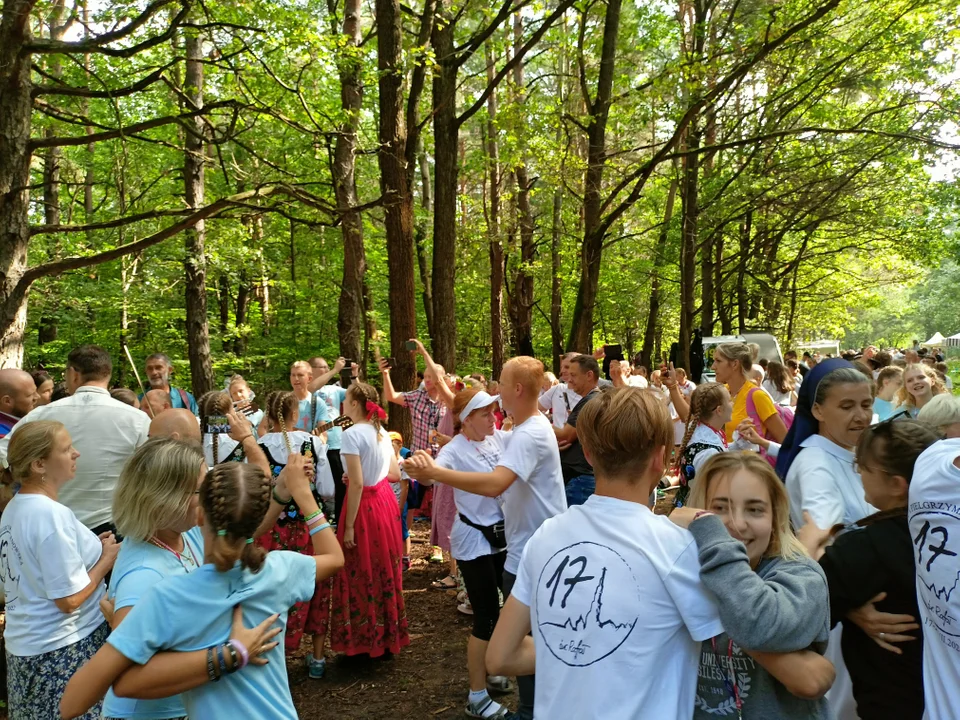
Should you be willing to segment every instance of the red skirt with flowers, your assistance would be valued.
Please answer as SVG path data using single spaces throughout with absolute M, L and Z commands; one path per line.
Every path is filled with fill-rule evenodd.
M 291 654 L 299 649 L 304 632 L 312 634 L 325 634 L 327 617 L 329 609 L 331 581 L 327 579 L 318 583 L 313 597 L 310 602 L 298 603 L 289 609 L 284 640 L 286 653 Z M 256 543 L 268 551 L 281 550 L 297 552 L 311 556 L 315 554 L 305 521 L 300 517 L 288 517 L 286 508 L 281 518 L 267 533 L 257 538 Z
M 333 650 L 349 655 L 366 654 L 376 658 L 387 652 L 397 653 L 410 642 L 402 588 L 402 543 L 396 499 L 388 481 L 384 479 L 376 485 L 364 487 L 354 529 L 355 548 L 343 549 L 346 565 L 333 577 L 330 625 L 330 645 Z M 340 522 L 337 533 L 342 547 L 346 524 Z

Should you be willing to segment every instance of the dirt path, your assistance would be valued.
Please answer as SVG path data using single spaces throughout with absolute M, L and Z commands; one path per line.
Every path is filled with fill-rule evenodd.
M 430 589 L 428 584 L 444 574 L 445 566 L 427 564 L 429 522 L 415 522 L 414 526 L 413 567 L 404 575 L 404 588 L 411 643 L 398 657 L 386 660 L 360 662 L 329 656 L 326 677 L 319 681 L 310 680 L 300 659 L 289 659 L 288 665 L 292 694 L 300 717 L 306 720 L 333 718 L 355 720 L 402 718 L 436 718 L 440 720 L 462 718 L 467 695 L 466 646 L 472 619 L 457 612 L 455 594 Z M 516 709 L 516 698 L 514 694 L 503 699 L 509 708 Z M 301 649 L 301 655 L 311 651 L 306 641 Z

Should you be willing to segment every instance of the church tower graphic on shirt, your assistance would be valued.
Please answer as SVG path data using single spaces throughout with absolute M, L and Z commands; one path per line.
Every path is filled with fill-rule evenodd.
M 638 620 L 637 607 L 639 588 L 631 570 L 624 559 L 614 549 L 592 542 L 579 542 L 561 549 L 548 560 L 541 571 L 536 590 L 538 632 L 557 659 L 569 666 L 578 667 L 590 665 L 614 654 L 632 632 Z

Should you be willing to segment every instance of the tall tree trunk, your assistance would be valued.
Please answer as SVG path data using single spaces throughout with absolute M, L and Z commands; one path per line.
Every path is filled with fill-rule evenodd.
M 429 163 L 425 152 L 422 148 L 422 139 L 418 138 L 417 161 L 421 183 L 421 203 L 422 213 L 415 223 L 414 235 L 417 261 L 422 290 L 422 298 L 427 325 L 428 334 L 432 339 L 434 330 L 433 317 L 433 297 L 431 287 L 431 281 L 426 243 L 428 234 L 428 219 L 432 216 L 433 206 Z
M 390 296 L 390 323 L 391 353 L 395 360 L 392 379 L 398 390 L 412 389 L 415 384 L 415 359 L 405 348 L 405 342 L 416 335 L 416 319 L 413 244 L 413 205 L 406 160 L 407 139 L 402 92 L 404 73 L 401 27 L 402 20 L 399 0 L 374 0 L 377 27 L 379 107 L 379 161 L 381 192 L 387 200 L 384 209 Z M 393 407 L 390 412 L 390 427 L 407 437 L 413 432 L 409 414 L 405 409 Z
M 360 0 L 345 0 L 343 11 L 344 15 L 342 33 L 345 44 L 339 60 L 341 103 L 344 119 L 337 135 L 332 172 L 335 195 L 341 219 L 341 230 L 344 244 L 342 285 L 338 310 L 338 323 L 341 356 L 363 363 L 361 334 L 366 314 L 364 306 L 364 279 L 366 272 L 366 261 L 363 240 L 362 218 L 360 212 L 354 209 L 358 204 L 355 168 L 357 137 L 362 101 L 361 69 L 358 49 L 361 39 L 360 12 Z M 335 8 L 331 8 L 331 16 L 335 16 Z
M 455 369 L 456 331 L 455 294 L 458 156 L 459 127 L 456 116 L 457 78 L 459 66 L 456 60 L 454 46 L 454 24 L 447 0 L 441 0 L 437 7 L 438 19 L 434 26 L 432 39 L 437 65 L 433 79 L 434 173 L 435 205 L 434 209 L 432 285 L 433 301 L 433 358 L 450 372 Z
M 679 182 L 675 176 L 671 180 L 668 190 L 664 208 L 663 223 L 658 234 L 651 280 L 651 288 L 649 300 L 649 308 L 641 352 L 641 364 L 649 369 L 653 369 L 653 356 L 656 331 L 659 319 L 661 301 L 660 274 L 664 265 L 669 235 L 669 228 L 673 215 L 676 195 Z
M 29 17 L 33 3 L 5 0 L 0 28 L 0 368 L 21 367 L 23 362 L 23 345 L 27 305 L 26 286 L 19 282 L 26 268 L 27 252 L 30 235 L 28 223 L 31 151 L 29 145 L 31 125 L 31 55 L 22 51 L 23 45 L 31 39 Z
M 753 211 L 748 210 L 744 221 L 741 225 L 739 235 L 739 249 L 737 271 L 737 305 L 738 333 L 746 332 L 746 322 L 748 311 L 748 293 L 746 285 L 746 271 L 751 255 L 751 246 Z
M 553 360 L 552 364 L 554 373 L 559 376 L 560 371 L 561 357 L 563 353 L 562 311 L 561 274 L 562 270 L 561 261 L 562 217 L 563 191 L 562 186 L 558 186 L 554 192 L 552 207 L 551 247 L 551 294 L 550 317 L 552 349 Z
M 229 321 L 231 294 L 231 286 L 229 275 L 222 271 L 219 277 L 218 288 L 219 326 L 221 341 L 221 349 L 226 352 L 230 344 L 228 337 L 229 331 Z
M 598 289 L 604 236 L 601 226 L 601 216 L 603 177 L 606 155 L 605 139 L 612 94 L 622 0 L 609 0 L 607 4 L 596 96 L 592 102 L 585 96 L 589 116 L 588 131 L 587 169 L 585 173 L 583 210 L 584 224 L 580 279 L 567 349 L 571 351 L 588 352 L 592 351 L 593 315 Z M 586 87 L 586 77 L 582 83 Z
M 534 301 L 534 282 L 532 267 L 535 258 L 534 225 L 530 199 L 532 184 L 529 178 L 525 160 L 522 155 L 526 133 L 524 113 L 517 113 L 516 135 L 520 140 L 521 158 L 514 171 L 517 185 L 516 203 L 520 240 L 520 261 L 516 269 L 513 286 L 512 307 L 514 350 L 517 355 L 534 356 L 532 337 L 532 317 Z M 522 108 L 526 98 L 524 72 L 524 62 L 520 61 L 514 68 L 514 83 L 517 105 Z M 514 53 L 519 54 L 523 44 L 523 26 L 520 13 L 514 13 Z
M 699 174 L 698 151 L 700 140 L 695 118 L 688 128 L 683 148 L 691 153 L 683 158 L 683 181 L 680 188 L 682 225 L 681 230 L 680 288 L 679 361 L 681 367 L 689 368 L 689 358 L 695 314 L 696 259 L 696 248 L 698 228 L 698 188 Z
M 236 336 L 233 346 L 234 354 L 238 356 L 245 355 L 248 332 L 246 325 L 250 294 L 250 287 L 246 271 L 242 271 L 239 279 L 235 307 L 235 320 Z
M 489 248 L 490 272 L 490 320 L 492 359 L 491 378 L 499 378 L 504 362 L 503 313 L 503 298 L 504 264 L 500 222 L 501 180 L 497 118 L 497 95 L 495 91 L 490 93 L 487 102 L 487 156 L 489 187 L 489 204 L 487 212 L 487 229 Z M 495 58 L 489 42 L 485 46 L 488 82 L 492 82 L 495 71 Z
M 205 240 L 205 223 L 201 220 L 185 232 L 185 296 L 188 352 L 193 393 L 198 397 L 213 388 L 213 378 L 207 312 Z M 204 177 L 205 155 L 203 136 L 205 127 L 201 118 L 186 120 L 184 167 L 185 200 L 188 208 L 195 209 L 204 205 Z M 188 31 L 185 35 L 186 66 L 184 80 L 184 92 L 191 104 L 198 108 L 203 107 L 203 69 L 202 38 L 194 31 Z

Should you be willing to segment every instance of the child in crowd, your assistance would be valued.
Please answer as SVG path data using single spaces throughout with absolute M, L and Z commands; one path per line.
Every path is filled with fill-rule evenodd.
M 700 580 L 696 544 L 692 534 L 649 510 L 648 499 L 662 476 L 675 438 L 666 405 L 652 392 L 626 386 L 600 393 L 583 407 L 578 422 L 578 436 L 596 475 L 596 492 L 586 502 L 544 522 L 527 543 L 512 592 L 504 606 L 487 653 L 487 670 L 499 674 L 536 674 L 537 718 L 627 718 L 638 719 L 690 718 L 694 710 L 700 643 L 724 631 L 714 601 Z M 517 438 L 511 438 L 506 451 L 510 453 Z
M 895 398 L 903 383 L 903 369 L 895 366 L 884 367 L 879 371 L 876 380 L 876 393 L 873 406 L 873 411 L 876 415 L 879 423 L 888 419 L 895 413 Z
M 756 454 L 731 452 L 713 456 L 702 468 L 687 507 L 675 510 L 669 518 L 678 526 L 688 528 L 696 539 L 703 582 L 716 598 L 725 632 L 702 643 L 694 720 L 704 720 L 736 711 L 737 716 L 751 720 L 833 720 L 823 696 L 835 680 L 833 666 L 822 657 L 829 634 L 829 603 L 825 575 L 790 530 L 788 495 L 770 464 Z
M 198 492 L 203 521 L 204 564 L 196 571 L 164 579 L 141 598 L 94 657 L 72 677 L 60 706 L 63 717 L 74 718 L 95 703 L 111 686 L 122 697 L 163 697 L 179 691 L 188 717 L 215 720 L 255 718 L 262 720 L 295 720 L 298 716 L 292 701 L 283 653 L 267 629 L 286 623 L 286 607 L 310 600 L 316 584 L 334 574 L 344 564 L 341 550 L 310 489 L 303 457 L 291 454 L 286 463 L 298 470 L 288 477 L 288 489 L 303 514 L 309 518 L 313 554 L 278 551 L 267 553 L 252 540 L 270 505 L 271 481 L 257 466 L 239 463 L 221 464 L 208 472 Z M 247 620 L 258 624 L 256 635 L 244 641 L 236 631 L 238 601 Z M 245 669 L 252 653 L 265 655 L 261 667 Z
M 690 401 L 690 415 L 677 454 L 676 469 L 679 473 L 680 485 L 675 502 L 677 507 L 682 507 L 686 502 L 696 475 L 707 460 L 711 457 L 726 450 L 727 445 L 724 427 L 732 418 L 733 406 L 729 392 L 719 383 L 703 383 L 693 391 Z
M 400 512 L 401 530 L 401 536 L 404 545 L 402 561 L 403 570 L 406 571 L 410 568 L 412 547 L 409 529 L 407 524 L 408 506 L 408 499 L 410 488 L 410 478 L 403 469 L 402 462 L 410 453 L 409 449 L 404 447 L 402 435 L 397 432 L 390 432 L 389 436 L 393 447 L 394 454 L 400 468 L 400 479 L 396 482 L 391 482 L 398 504 Z

